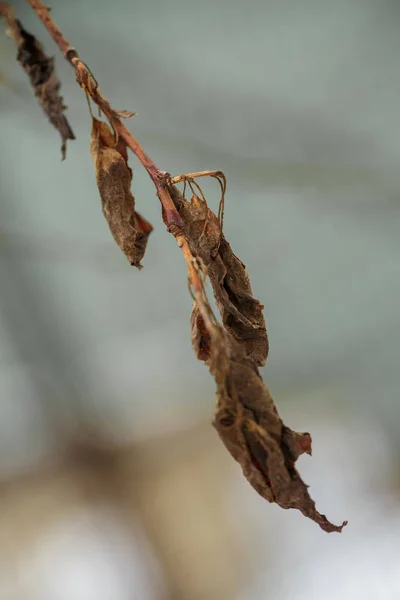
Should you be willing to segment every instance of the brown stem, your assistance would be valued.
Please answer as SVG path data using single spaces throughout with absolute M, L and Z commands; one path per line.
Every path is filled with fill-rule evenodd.
M 20 33 L 20 29 L 17 22 L 15 18 L 13 9 L 8 3 L 4 2 L 0 2 L 0 16 L 6 21 L 7 25 L 7 35 L 12 39 L 18 44 L 20 40 L 21 35 Z
M 39 0 L 27 0 L 63 54 L 65 58 L 74 67 L 78 82 L 85 91 L 99 107 L 109 120 L 118 134 L 139 160 L 148 173 L 156 188 L 158 196 L 163 208 L 163 218 L 167 228 L 176 236 L 184 224 L 173 202 L 168 189 L 169 177 L 168 173 L 160 170 L 155 164 L 120 119 L 133 114 L 122 111 L 116 111 L 102 94 L 96 80 L 86 65 L 80 58 L 75 48 L 68 42 L 50 16 L 50 9 Z
M 40 1 L 32 0 L 28 0 L 29 3 L 61 51 L 66 59 L 70 62 L 73 56 L 77 56 L 75 49 L 70 45 L 54 22 L 50 16 L 50 8 L 46 6 Z
M 178 235 L 176 238 L 178 245 L 181 249 L 185 259 L 188 269 L 188 274 L 189 282 L 193 290 L 195 300 L 200 313 L 202 317 L 208 333 L 212 339 L 215 335 L 215 327 L 211 317 L 212 313 L 205 296 L 204 287 L 200 274 L 201 268 L 191 252 L 187 239 L 182 235 Z

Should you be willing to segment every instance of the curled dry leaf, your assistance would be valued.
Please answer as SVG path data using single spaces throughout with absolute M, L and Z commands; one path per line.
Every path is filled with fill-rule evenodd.
M 115 240 L 131 264 L 141 269 L 141 261 L 145 253 L 148 238 L 153 228 L 145 219 L 135 211 L 135 200 L 130 190 L 132 177 L 132 172 L 127 163 L 127 150 L 126 146 L 121 138 L 117 139 L 106 123 L 93 118 L 91 149 L 96 171 L 96 179 L 102 202 L 103 213 L 108 223 L 111 232 Z
M 337 526 L 329 522 L 326 517 L 318 512 L 305 484 L 294 465 L 302 453 L 311 454 L 311 436 L 307 433 L 296 433 L 283 424 L 271 395 L 256 366 L 260 363 L 260 340 L 267 339 L 260 335 L 265 329 L 260 303 L 252 298 L 250 284 L 242 263 L 235 256 L 221 233 L 219 220 L 208 208 L 205 201 L 194 194 L 191 202 L 186 201 L 177 189 L 171 187 L 171 194 L 184 224 L 184 235 L 188 251 L 184 242 L 180 243 L 189 267 L 189 277 L 194 291 L 195 303 L 191 317 L 191 332 L 192 344 L 197 357 L 208 365 L 217 385 L 217 407 L 213 424 L 226 448 L 240 465 L 246 478 L 262 497 L 286 509 L 295 508 L 314 521 L 326 532 L 340 532 L 345 524 Z M 224 328 L 216 322 L 205 293 L 201 272 L 209 274 L 213 287 L 213 291 L 223 318 Z M 260 326 L 255 329 L 259 337 L 252 338 L 244 327 L 248 325 L 245 319 Z
M 243 347 L 246 354 L 256 365 L 261 366 L 265 364 L 268 353 L 268 341 L 265 322 L 262 312 L 263 306 L 252 294 L 251 284 L 244 265 L 233 252 L 230 245 L 225 238 L 221 230 L 220 221 L 204 200 L 193 194 L 191 201 L 187 201 L 175 186 L 171 186 L 169 190 L 175 205 L 184 223 L 184 232 L 193 254 L 201 259 L 205 266 L 213 288 L 213 293 L 225 327 Z
M 2 14 L 6 18 L 8 26 L 8 34 L 13 38 L 17 45 L 18 49 L 17 59 L 29 77 L 37 98 L 52 124 L 60 133 L 62 140 L 62 158 L 65 159 L 66 149 L 66 143 L 68 139 L 75 139 L 73 132 L 63 112 L 66 108 L 63 103 L 63 100 L 59 93 L 60 83 L 55 74 L 54 63 L 54 59 L 46 55 L 37 39 L 33 35 L 26 31 L 18 20 L 14 18 L 12 10 L 10 7 L 5 8 L 5 3 L 2 3 Z
M 325 516 L 318 512 L 305 484 L 295 467 L 296 460 L 303 453 L 311 454 L 311 438 L 309 434 L 294 432 L 283 424 L 274 402 L 253 361 L 246 356 L 244 348 L 230 333 L 217 324 L 207 324 L 202 315 L 211 313 L 204 296 L 196 296 L 196 303 L 191 314 L 192 342 L 197 357 L 208 365 L 217 385 L 217 409 L 213 423 L 222 441 L 232 456 L 241 466 L 245 477 L 261 496 L 270 502 L 274 502 L 286 509 L 292 508 L 297 509 L 314 521 L 326 532 L 340 532 L 346 522 L 339 526 L 330 523 Z

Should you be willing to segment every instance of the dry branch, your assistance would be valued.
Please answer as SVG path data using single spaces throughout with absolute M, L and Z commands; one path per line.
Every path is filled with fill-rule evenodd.
M 311 454 L 311 436 L 307 433 L 296 433 L 283 424 L 272 398 L 258 371 L 258 366 L 265 364 L 268 353 L 268 339 L 260 302 L 253 297 L 249 278 L 242 262 L 233 252 L 222 231 L 226 183 L 224 175 L 218 171 L 193 173 L 172 178 L 169 173 L 159 170 L 121 120 L 134 113 L 115 110 L 101 92 L 91 72 L 52 20 L 48 9 L 38 0 L 27 0 L 65 57 L 74 68 L 77 82 L 108 120 L 113 130 L 98 120 L 93 120 L 92 151 L 103 209 L 115 240 L 133 265 L 139 266 L 152 227 L 135 212 L 134 200 L 130 190 L 132 173 L 127 163 L 126 147 L 132 150 L 148 173 L 154 184 L 161 203 L 164 223 L 175 238 L 185 258 L 194 304 L 191 318 L 192 342 L 197 357 L 208 365 L 217 385 L 217 406 L 214 425 L 221 439 L 231 454 L 241 465 L 244 475 L 262 497 L 285 508 L 295 508 L 316 522 L 326 531 L 341 531 L 345 523 L 337 527 L 319 513 L 295 467 L 296 460 L 303 453 Z M 215 177 L 221 185 L 221 201 L 218 216 L 211 211 L 196 179 L 205 176 Z M 204 284 L 207 275 L 210 279 L 217 306 L 222 317 L 222 325 L 217 322 L 206 296 Z M 191 200 L 186 200 L 185 191 L 190 188 Z M 181 182 L 184 186 L 182 194 L 175 185 Z

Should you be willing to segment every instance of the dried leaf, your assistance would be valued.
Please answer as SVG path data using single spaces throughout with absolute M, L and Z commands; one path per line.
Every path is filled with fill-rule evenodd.
M 210 311 L 205 298 L 198 298 L 191 316 L 192 332 L 192 341 L 197 357 L 207 363 L 217 383 L 217 408 L 213 424 L 225 446 L 233 457 L 241 466 L 245 477 L 261 496 L 270 502 L 275 502 L 284 509 L 295 508 L 314 521 L 326 532 L 341 532 L 345 522 L 340 526 L 334 525 L 316 510 L 315 505 L 308 492 L 307 486 L 302 480 L 295 467 L 296 460 L 303 453 L 311 454 L 311 436 L 307 433 L 298 433 L 291 430 L 283 424 L 269 390 L 262 380 L 255 364 L 246 356 L 244 348 L 232 335 L 217 324 L 207 326 L 202 315 Z
M 169 190 L 176 207 L 184 223 L 184 232 L 193 254 L 200 257 L 207 269 L 207 273 L 210 279 L 218 308 L 220 312 L 224 326 L 243 346 L 246 354 L 256 365 L 261 366 L 265 364 L 268 353 L 268 341 L 264 317 L 262 313 L 263 305 L 253 297 L 249 278 L 246 271 L 245 266 L 233 252 L 230 245 L 222 233 L 219 220 L 203 200 L 194 194 L 190 202 L 186 200 L 175 186 L 171 186 Z
M 63 113 L 66 108 L 63 103 L 62 98 L 59 94 L 60 84 L 55 74 L 54 65 L 54 59 L 47 56 L 36 38 L 24 29 L 19 21 L 15 20 L 15 28 L 19 28 L 14 33 L 14 37 L 17 41 L 18 49 L 17 59 L 29 76 L 32 85 L 35 91 L 35 94 L 53 126 L 59 131 L 62 139 L 62 158 L 65 159 L 66 149 L 66 141 L 75 137 L 67 120 Z
M 122 119 L 126 119 L 130 118 L 136 114 L 135 112 L 126 110 L 119 110 L 113 109 L 112 112 L 113 115 L 118 118 Z
M 108 223 L 111 232 L 115 240 L 131 264 L 141 269 L 141 262 L 146 249 L 148 237 L 153 229 L 151 225 L 135 211 L 135 200 L 130 190 L 132 177 L 132 172 L 127 163 L 127 151 L 126 146 L 121 138 L 117 139 L 106 123 L 93 118 L 91 150 L 96 170 L 96 179 L 102 202 L 103 213 Z
M 192 310 L 191 319 L 191 336 L 192 346 L 198 359 L 207 362 L 211 356 L 212 348 L 212 342 L 210 334 L 208 332 L 203 319 L 200 314 L 196 304 Z

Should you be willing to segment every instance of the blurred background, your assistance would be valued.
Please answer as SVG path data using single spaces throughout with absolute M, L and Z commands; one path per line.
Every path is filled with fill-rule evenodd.
M 78 139 L 68 144 L 66 162 L 60 160 L 60 138 L 41 111 L 1 24 L 0 49 L 0 190 L 0 598 L 6 600 L 378 600 L 400 598 L 400 405 L 399 401 L 400 265 L 400 4 L 393 0 L 247 0 L 53 1 L 52 16 L 99 80 L 102 90 L 115 107 L 138 112 L 128 124 L 155 162 L 173 175 L 208 169 L 223 169 L 228 179 L 224 232 L 248 268 L 255 294 L 265 305 L 271 353 L 263 374 L 287 426 L 312 433 L 314 456 L 300 458 L 299 468 L 319 509 L 335 522 L 350 521 L 342 535 L 326 534 L 299 513 L 267 504 L 248 484 L 211 427 L 216 388 L 205 366 L 197 361 L 190 345 L 189 318 L 191 307 L 184 260 L 161 221 L 159 204 L 148 176 L 132 156 L 137 208 L 154 226 L 141 273 L 131 268 L 111 237 L 101 211 L 89 148 L 90 120 L 85 97 L 75 82 L 74 73 L 23 0 L 12 3 L 17 16 L 54 56 L 70 123 Z M 208 203 L 217 209 L 218 185 L 206 184 Z

